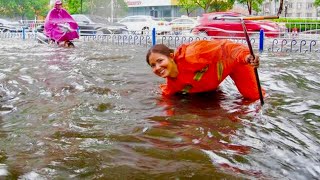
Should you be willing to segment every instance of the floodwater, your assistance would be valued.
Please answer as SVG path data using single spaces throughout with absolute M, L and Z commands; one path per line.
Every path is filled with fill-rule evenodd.
M 320 175 L 320 64 L 319 54 L 277 54 L 265 53 L 261 54 L 260 80 L 267 93 L 264 107 L 260 107 L 259 101 L 251 103 L 243 100 L 230 80 L 226 81 L 217 92 L 190 96 L 173 97 L 169 99 L 161 96 L 158 86 L 164 80 L 153 75 L 145 60 L 146 48 L 137 46 L 112 46 L 101 43 L 87 42 L 76 42 L 76 48 L 72 49 L 44 45 L 31 41 L 0 39 L 0 96 L 1 100 L 0 119 L 0 179 L 190 179 L 317 179 Z

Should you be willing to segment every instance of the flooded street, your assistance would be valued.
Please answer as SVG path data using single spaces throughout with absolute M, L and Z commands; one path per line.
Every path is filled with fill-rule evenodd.
M 317 179 L 320 175 L 320 62 L 319 54 L 272 54 L 266 52 L 260 55 L 261 59 L 259 73 L 262 86 L 266 91 L 265 105 L 261 108 L 259 100 L 253 103 L 243 100 L 229 78 L 217 92 L 188 96 L 177 96 L 169 99 L 161 96 L 158 85 L 165 81 L 155 76 L 145 61 L 146 47 L 134 46 L 111 46 L 103 43 L 87 42 L 75 42 L 76 48 L 70 49 L 44 45 L 36 42 L 11 39 L 0 39 L 0 166 L 0 179 L 160 179 L 184 179 L 188 178 L 201 179 Z

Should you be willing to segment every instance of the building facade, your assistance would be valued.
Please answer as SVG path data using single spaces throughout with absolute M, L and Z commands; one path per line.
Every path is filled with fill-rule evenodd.
M 127 0 L 124 2 L 126 2 L 129 8 L 128 15 L 150 15 L 156 18 L 170 19 L 174 17 L 178 17 L 182 15 L 186 15 L 186 12 L 177 5 L 178 4 L 177 0 Z M 195 11 L 193 11 L 191 16 L 198 16 L 202 14 L 204 12 L 200 9 L 199 9 Z
M 305 17 L 309 18 L 320 17 L 320 7 L 315 7 L 314 4 L 314 0 L 284 0 L 283 9 L 281 16 L 282 17 Z M 263 3 L 262 10 L 262 14 L 265 15 L 273 15 L 277 14 L 279 7 L 279 0 L 267 0 Z
M 129 9 L 128 15 L 151 15 L 157 18 L 169 18 L 178 17 L 182 15 L 186 15 L 186 12 L 178 6 L 177 0 L 125 0 L 128 5 Z M 314 0 L 284 0 L 284 4 L 282 13 L 280 17 L 311 17 L 309 18 L 320 17 L 320 7 L 314 7 Z M 257 13 L 260 15 L 276 15 L 278 11 L 280 2 L 277 0 L 265 0 L 261 7 L 261 12 Z M 201 16 L 203 12 L 200 8 L 196 11 L 192 12 L 191 16 Z M 246 9 L 244 6 L 236 3 L 235 6 L 243 8 L 241 9 Z

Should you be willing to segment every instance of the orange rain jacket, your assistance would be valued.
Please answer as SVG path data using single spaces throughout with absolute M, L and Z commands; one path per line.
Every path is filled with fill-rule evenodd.
M 244 45 L 227 40 L 213 40 L 209 41 L 205 40 L 199 40 L 201 41 L 196 41 L 189 44 L 183 44 L 175 51 L 174 60 L 177 64 L 179 75 L 175 78 L 167 78 L 167 84 L 160 85 L 161 88 L 164 95 L 171 95 L 177 93 L 195 93 L 211 91 L 215 90 L 224 79 L 229 75 L 233 80 L 237 88 L 244 98 L 255 100 L 259 99 L 259 94 L 254 72 L 254 68 L 246 62 L 245 57 L 250 53 L 248 48 Z

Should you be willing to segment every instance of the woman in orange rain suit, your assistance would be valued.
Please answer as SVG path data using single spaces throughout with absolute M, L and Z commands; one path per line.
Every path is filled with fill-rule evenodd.
M 254 59 L 247 46 L 227 40 L 200 40 L 188 44 L 184 44 L 177 48 L 176 52 L 174 52 L 166 46 L 162 44 L 158 44 L 150 48 L 146 56 L 146 60 L 155 74 L 166 79 L 168 83 L 160 85 L 163 95 L 170 95 L 180 93 L 186 94 L 189 93 L 195 93 L 211 91 L 215 90 L 224 79 L 228 76 L 232 78 L 243 97 L 251 100 L 255 100 L 259 99 L 259 93 L 253 67 L 259 67 L 259 58 L 258 56 Z

